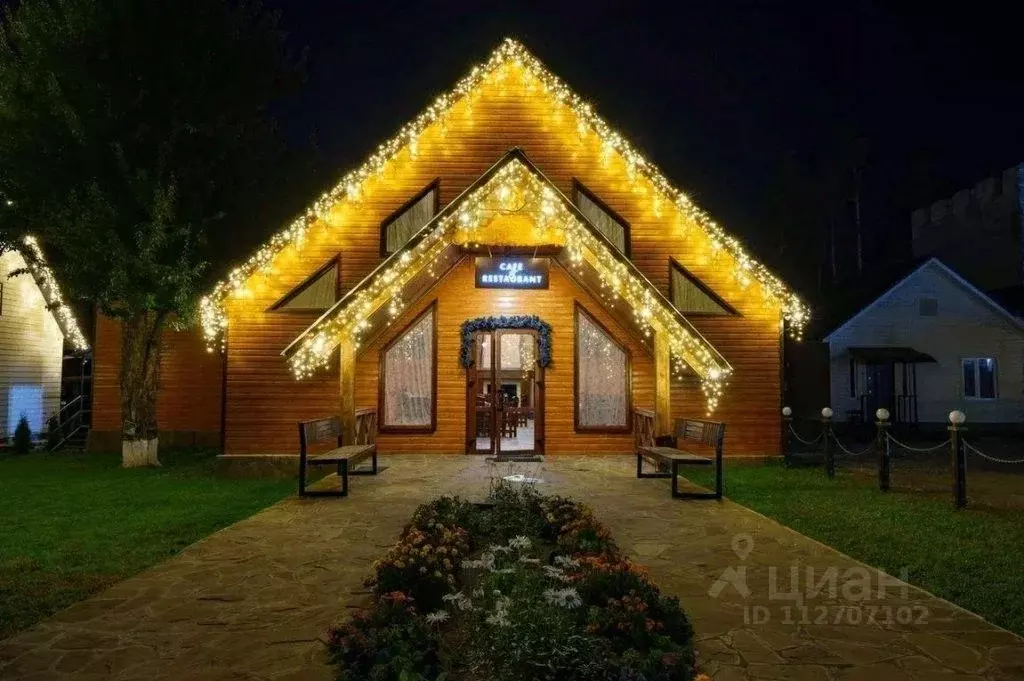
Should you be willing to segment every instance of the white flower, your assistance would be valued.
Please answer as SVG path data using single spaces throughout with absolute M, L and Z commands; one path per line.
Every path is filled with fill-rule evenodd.
M 474 589 L 471 594 L 473 598 L 483 598 L 485 594 L 483 588 L 479 588 Z
M 508 546 L 491 545 L 488 550 L 493 553 L 510 553 L 512 549 Z
M 561 569 L 548 565 L 543 565 L 542 568 L 546 575 L 546 576 L 565 582 L 570 581 L 570 579 Z
M 473 609 L 473 604 L 471 599 L 467 597 L 460 591 L 444 595 L 442 598 L 443 601 L 455 604 L 455 606 L 464 611 Z
M 520 556 L 519 561 L 521 563 L 537 565 L 540 564 L 540 560 L 537 558 L 533 558 L 526 556 Z
M 428 624 L 437 624 L 445 622 L 449 619 L 449 612 L 442 610 L 430 613 L 425 616 L 425 619 Z
M 510 540 L 508 544 L 509 548 L 514 549 L 527 549 L 531 547 L 532 543 L 528 537 L 522 535 L 518 535 Z
M 549 589 L 544 592 L 545 600 L 550 604 L 571 609 L 580 606 L 582 602 L 578 592 L 573 588 L 567 588 L 563 589 Z
M 487 617 L 485 621 L 489 624 L 497 626 L 509 626 L 510 622 L 507 618 L 505 611 L 499 611 Z
M 563 555 L 559 555 L 554 558 L 554 562 L 561 567 L 578 567 L 580 564 L 578 560 Z

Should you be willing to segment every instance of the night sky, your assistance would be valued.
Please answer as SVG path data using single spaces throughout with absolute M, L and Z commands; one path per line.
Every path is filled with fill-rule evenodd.
M 816 181 L 828 168 L 843 167 L 844 150 L 864 148 L 863 217 L 868 267 L 873 270 L 906 257 L 910 211 L 1024 160 L 1023 97 L 1014 23 L 997 7 L 979 3 L 943 10 L 938 2 L 919 12 L 893 10 L 881 3 L 841 9 L 826 3 L 769 8 L 762 4 L 691 3 L 671 9 L 647 8 L 638 3 L 361 3 L 267 0 L 279 10 L 293 46 L 308 46 L 308 81 L 294 99 L 276 107 L 282 128 L 296 145 L 315 137 L 319 188 L 330 185 L 490 52 L 506 36 L 516 37 L 648 155 L 682 188 L 811 299 L 822 293 L 813 285 L 822 259 L 819 242 L 827 221 L 816 200 Z M 313 198 L 303 196 L 295 210 Z

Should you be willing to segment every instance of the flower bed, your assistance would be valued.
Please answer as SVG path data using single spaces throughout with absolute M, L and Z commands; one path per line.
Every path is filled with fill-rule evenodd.
M 397 543 L 375 567 L 371 606 L 331 632 L 331 650 L 342 680 L 532 680 L 685 681 L 696 677 L 691 627 L 676 598 L 663 596 L 642 569 L 623 556 L 608 532 L 585 506 L 567 498 L 542 496 L 529 487 L 502 485 L 493 490 L 489 505 L 478 505 L 445 496 L 419 507 Z

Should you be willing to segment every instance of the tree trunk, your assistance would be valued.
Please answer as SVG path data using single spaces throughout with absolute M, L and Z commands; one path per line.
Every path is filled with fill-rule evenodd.
M 160 347 L 161 333 L 166 314 L 162 312 L 144 312 L 136 314 L 123 322 L 122 362 L 120 379 L 122 408 L 122 463 L 124 467 L 159 466 L 157 451 L 158 440 L 156 404 L 159 381 Z

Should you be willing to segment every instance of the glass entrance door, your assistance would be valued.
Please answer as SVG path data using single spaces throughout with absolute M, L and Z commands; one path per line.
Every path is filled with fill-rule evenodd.
M 537 341 L 535 333 L 529 330 L 502 329 L 490 332 L 478 332 L 474 339 L 475 362 L 471 372 L 469 398 L 473 400 L 472 408 L 466 411 L 474 417 L 471 451 L 499 456 L 527 455 L 541 453 L 543 445 L 543 381 L 537 359 Z

